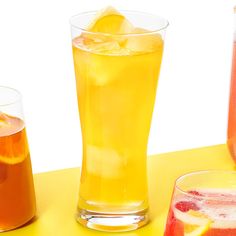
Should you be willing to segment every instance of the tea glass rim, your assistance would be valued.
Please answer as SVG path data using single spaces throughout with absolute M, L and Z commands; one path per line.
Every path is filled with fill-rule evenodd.
M 155 30 L 139 33 L 129 33 L 119 34 L 100 32 L 93 32 L 89 30 L 88 30 L 84 27 L 82 27 L 78 26 L 75 22 L 73 23 L 74 20 L 78 17 L 82 17 L 90 15 L 94 15 L 94 16 L 100 11 L 88 11 L 82 12 L 72 16 L 69 21 L 71 26 L 72 27 L 85 33 L 87 33 L 93 35 L 113 36 L 137 36 L 152 35 L 164 30 L 169 26 L 169 21 L 166 19 L 164 17 L 149 13 L 140 11 L 126 10 L 119 10 L 119 12 L 128 14 L 132 14 L 141 15 L 149 17 L 155 17 L 157 20 L 165 22 L 163 25 Z
M 16 89 L 9 86 L 4 86 L 0 85 L 0 95 L 2 90 L 7 91 L 8 94 L 11 94 L 11 97 L 13 94 L 13 97 L 10 98 L 8 102 L 2 102 L 0 98 L 0 107 L 9 106 L 15 104 L 19 102 L 21 102 L 22 98 L 22 94 Z M 6 100 L 8 100 L 7 98 Z
M 235 175 L 235 191 L 236 189 L 236 171 L 232 170 L 201 170 L 199 171 L 195 171 L 184 174 L 178 177 L 175 181 L 174 190 L 176 190 L 182 194 L 188 197 L 189 197 L 202 200 L 216 200 L 216 198 L 219 202 L 221 200 L 221 196 L 207 196 L 195 195 L 197 194 L 188 190 L 187 191 L 182 189 L 179 185 L 181 183 L 183 183 L 186 178 L 193 176 L 215 174 L 222 174 Z M 232 201 L 232 199 L 230 199 L 224 198 L 223 201 Z M 209 187 L 209 189 L 214 189 L 210 187 Z M 222 188 L 218 188 L 220 191 L 220 189 L 224 189 Z M 216 189 L 218 189 L 217 188 L 213 188 Z M 193 190 L 194 192 L 194 187 Z

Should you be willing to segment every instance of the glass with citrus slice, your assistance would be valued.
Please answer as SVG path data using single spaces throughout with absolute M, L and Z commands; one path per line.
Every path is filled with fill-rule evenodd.
M 199 171 L 201 172 L 196 172 L 185 175 L 179 178 L 176 182 L 166 226 L 165 236 L 231 236 L 236 235 L 236 171 Z
M 21 98 L 20 93 L 13 89 L 5 87 L 0 87 L 0 232 L 10 230 L 22 226 L 34 217 L 36 209 L 34 188 L 29 150 L 23 117 Z
M 125 11 L 121 12 L 109 7 L 99 12 L 90 12 L 77 15 L 71 18 L 73 52 L 79 110 L 83 144 L 83 158 L 77 216 L 77 220 L 88 227 L 105 231 L 124 231 L 136 229 L 146 224 L 148 220 L 147 212 L 148 206 L 148 200 L 146 168 L 147 146 L 150 127 L 156 92 L 158 77 L 162 58 L 164 42 L 164 35 L 168 22 L 163 18 L 143 13 Z

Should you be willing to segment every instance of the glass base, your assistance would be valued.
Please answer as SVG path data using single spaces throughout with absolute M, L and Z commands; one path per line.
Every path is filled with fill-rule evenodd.
M 147 224 L 149 220 L 148 218 L 147 209 L 140 211 L 132 213 L 118 214 L 101 213 L 93 212 L 82 209 L 78 209 L 78 212 L 76 216 L 77 221 L 83 225 L 89 228 L 101 231 L 116 232 L 121 232 L 135 230 Z
M 17 229 L 28 225 L 29 224 L 31 224 L 35 219 L 36 221 L 36 216 L 32 216 L 32 217 L 23 222 L 19 224 L 14 225 L 6 227 L 1 227 L 0 225 L 0 233 L 1 233 Z

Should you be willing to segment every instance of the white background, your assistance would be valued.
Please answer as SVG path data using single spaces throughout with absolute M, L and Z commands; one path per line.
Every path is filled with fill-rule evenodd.
M 131 0 L 113 0 L 42 0 L 38 1 L 30 0 L 1 0 L 0 5 L 0 84 L 17 88 L 23 95 L 24 110 L 34 172 L 38 172 L 76 166 L 80 165 L 82 151 L 80 129 L 77 107 L 74 72 L 73 67 L 69 18 L 80 12 L 90 10 L 97 10 L 109 5 L 122 9 L 145 11 L 163 16 L 169 20 L 170 25 L 167 31 L 165 49 L 157 96 L 157 101 L 150 140 L 149 153 L 159 153 L 224 143 L 226 139 L 228 103 L 233 36 L 233 7 L 236 2 L 228 0 L 147 0 L 143 1 Z

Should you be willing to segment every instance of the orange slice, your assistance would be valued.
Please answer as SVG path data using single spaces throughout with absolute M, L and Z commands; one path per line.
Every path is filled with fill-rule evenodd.
M 121 14 L 116 10 L 112 7 L 107 7 L 99 12 L 95 17 L 95 18 L 90 25 L 89 25 L 87 29 L 92 32 L 97 32 L 113 34 L 126 34 L 132 32 L 133 28 L 132 24 Z
M 19 163 L 23 161 L 24 161 L 24 160 L 26 156 L 22 155 L 22 156 L 13 157 L 5 156 L 0 156 L 0 162 L 2 162 L 2 163 L 11 165 Z

